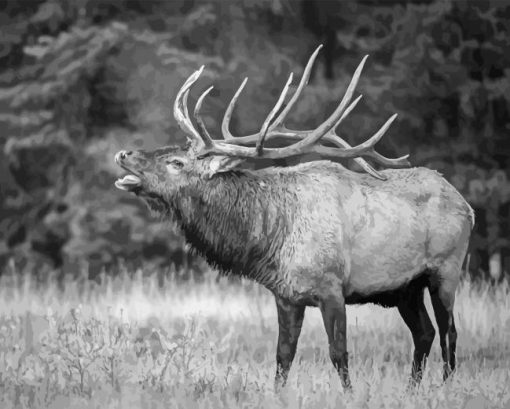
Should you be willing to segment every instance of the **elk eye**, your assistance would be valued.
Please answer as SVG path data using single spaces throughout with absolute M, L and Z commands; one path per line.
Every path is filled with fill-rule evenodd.
M 174 167 L 178 169 L 182 169 L 184 167 L 184 163 L 181 161 L 177 159 L 173 159 L 171 160 L 167 160 L 166 163 L 173 166 Z

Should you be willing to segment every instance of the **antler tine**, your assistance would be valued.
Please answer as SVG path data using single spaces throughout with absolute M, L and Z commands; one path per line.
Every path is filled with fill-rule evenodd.
M 184 92 L 182 100 L 182 110 L 188 124 L 192 125 L 189 114 L 188 109 L 188 103 L 189 89 L 188 89 Z
M 357 157 L 352 159 L 366 172 L 372 176 L 378 179 L 383 180 L 387 180 L 387 178 L 383 175 L 377 171 L 361 157 Z M 336 146 L 346 148 L 353 148 L 350 144 L 341 138 L 337 134 L 331 134 L 325 135 L 324 140 L 334 143 Z
M 386 166 L 396 168 L 402 168 L 411 166 L 411 165 L 408 159 L 409 158 L 409 154 L 402 156 L 398 158 L 388 158 L 382 155 L 376 151 L 367 156 L 371 157 L 379 163 Z
M 230 121 L 233 111 L 235 105 L 240 94 L 245 86 L 247 82 L 248 78 L 246 77 L 243 81 L 231 100 L 225 112 L 221 127 L 223 136 L 225 140 L 235 139 L 235 137 L 231 134 L 229 129 Z
M 281 93 L 277 102 L 269 114 L 264 122 L 260 132 L 260 137 L 256 145 L 256 149 L 259 155 L 261 155 L 265 138 L 269 127 L 273 118 L 277 114 L 281 107 L 284 101 L 289 89 L 291 83 L 293 78 L 293 73 L 290 73 L 289 77 Z
M 305 138 L 296 144 L 296 149 L 304 149 L 316 143 L 328 132 L 334 127 L 336 123 L 342 120 L 342 114 L 344 113 L 346 106 L 350 101 L 354 92 L 356 86 L 359 80 L 360 75 L 364 65 L 369 55 L 366 55 L 362 60 L 358 66 L 339 105 L 335 111 L 331 114 L 329 118 L 320 125 Z
M 179 90 L 175 99 L 173 113 L 174 111 L 174 117 L 182 130 L 193 139 L 200 141 L 203 139 L 194 127 L 190 119 L 187 107 L 187 96 L 190 88 L 199 78 L 204 68 L 203 64 L 199 69 L 190 75 L 184 84 Z
M 213 147 L 214 143 L 210 135 L 200 114 L 201 109 L 203 101 L 205 98 L 213 88 L 213 86 L 211 86 L 203 92 L 197 101 L 194 111 L 194 116 L 201 130 L 201 136 L 203 141 L 206 148 Z
M 372 147 L 382 138 L 392 123 L 396 118 L 398 114 L 395 114 L 390 117 L 380 129 L 370 138 L 364 142 L 358 145 L 359 148 L 367 147 L 371 146 Z
M 331 130 L 323 137 L 323 140 L 329 141 L 335 144 L 340 147 L 347 148 L 353 148 L 350 144 L 345 141 L 335 133 L 335 129 L 338 127 L 345 117 L 347 117 L 349 114 L 355 107 L 361 99 L 363 95 L 360 95 L 348 106 L 340 118 L 335 124 Z M 383 180 L 387 179 L 385 176 L 378 172 L 362 158 L 358 157 L 353 160 L 360 166 L 369 174 L 378 179 Z
M 349 114 L 355 107 L 361 99 L 363 95 L 359 95 L 345 110 L 339 119 L 335 122 L 333 126 L 326 134 L 326 135 L 331 134 L 335 134 L 335 130 L 341 123 Z
M 316 58 L 320 50 L 323 46 L 321 43 L 316 49 L 309 59 L 305 68 L 299 84 L 295 92 L 286 106 L 271 125 L 268 129 L 273 130 L 279 125 L 284 125 L 283 122 L 290 111 L 296 102 L 302 92 L 304 88 L 308 83 L 312 68 Z

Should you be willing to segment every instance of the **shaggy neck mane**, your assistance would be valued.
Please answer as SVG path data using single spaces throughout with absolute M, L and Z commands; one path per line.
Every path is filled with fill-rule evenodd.
M 224 273 L 230 273 L 248 276 L 262 283 L 266 281 L 266 274 L 278 266 L 278 252 L 287 234 L 293 217 L 291 200 L 295 203 L 290 192 L 283 194 L 284 190 L 275 179 L 241 171 L 217 175 L 211 180 L 198 182 L 181 190 L 172 203 L 172 208 L 185 234 L 186 240 L 212 265 Z

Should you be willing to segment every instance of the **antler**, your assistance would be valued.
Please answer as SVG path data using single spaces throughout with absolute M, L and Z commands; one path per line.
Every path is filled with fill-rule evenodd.
M 402 167 L 409 166 L 407 159 L 408 155 L 394 159 L 386 158 L 375 151 L 374 146 L 382 137 L 396 117 L 396 114 L 389 118 L 383 126 L 370 138 L 362 144 L 352 147 L 334 132 L 335 130 L 361 99 L 361 95 L 350 103 L 367 57 L 366 55 L 358 66 L 340 103 L 331 116 L 314 130 L 306 130 L 300 131 L 287 129 L 283 123 L 287 115 L 297 100 L 308 81 L 312 67 L 321 45 L 315 51 L 309 59 L 300 82 L 294 94 L 286 106 L 274 120 L 276 114 L 280 111 L 292 81 L 293 73 L 289 77 L 277 102 L 267 117 L 258 133 L 240 137 L 234 137 L 229 130 L 229 123 L 236 102 L 248 79 L 245 79 L 235 94 L 226 110 L 222 124 L 222 131 L 225 141 L 213 141 L 204 125 L 199 113 L 203 100 L 213 87 L 208 88 L 200 97 L 194 111 L 194 115 L 201 129 L 200 133 L 193 127 L 187 111 L 186 102 L 189 89 L 201 74 L 203 67 L 191 75 L 178 93 L 174 107 L 174 114 L 182 129 L 188 133 L 191 137 L 202 144 L 202 148 L 199 154 L 202 157 L 215 154 L 245 158 L 260 158 L 279 159 L 311 153 L 317 153 L 324 157 L 337 158 L 354 158 L 361 167 L 375 178 L 386 179 L 359 156 L 369 156 L 381 164 L 392 167 Z M 296 142 L 289 146 L 278 148 L 265 148 L 264 143 L 268 140 L 273 139 L 280 137 Z M 329 147 L 318 144 L 320 140 L 332 143 L 338 147 Z M 246 146 L 254 143 L 256 147 Z
M 194 127 L 189 116 L 187 105 L 187 99 L 190 88 L 199 78 L 204 68 L 203 64 L 199 70 L 195 71 L 186 81 L 177 94 L 174 104 L 174 116 L 179 126 L 188 136 L 193 141 L 199 141 L 203 140 L 202 137 Z

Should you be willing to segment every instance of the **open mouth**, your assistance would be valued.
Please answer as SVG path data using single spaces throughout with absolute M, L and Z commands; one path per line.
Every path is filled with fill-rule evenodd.
M 141 187 L 142 183 L 141 179 L 139 177 L 132 174 L 129 174 L 119 179 L 115 182 L 115 186 L 119 189 L 130 192 L 135 190 Z
M 116 180 L 115 185 L 118 189 L 130 192 L 135 192 L 140 189 L 142 185 L 142 181 L 140 177 L 135 174 L 124 162 L 127 156 L 131 154 L 131 152 L 121 151 L 115 155 L 115 162 L 121 167 L 129 173 L 123 177 Z

